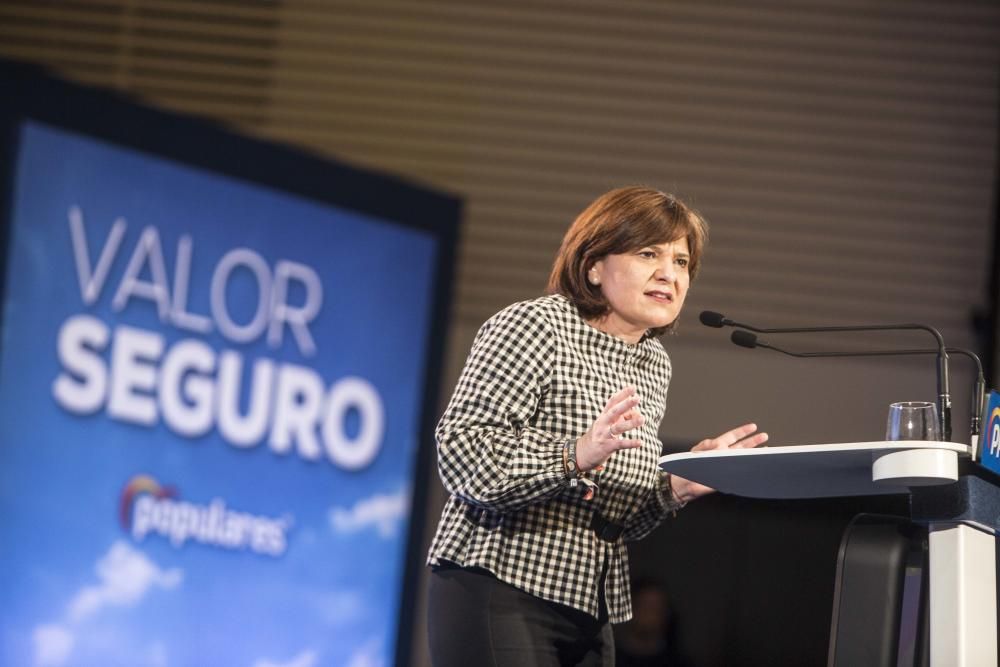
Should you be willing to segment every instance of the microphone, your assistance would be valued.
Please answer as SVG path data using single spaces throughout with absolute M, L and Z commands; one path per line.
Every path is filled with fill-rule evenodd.
M 760 339 L 755 334 L 742 330 L 735 330 L 731 335 L 731 340 L 734 344 L 751 349 L 758 347 L 772 350 L 790 356 L 801 358 L 881 356 L 895 356 L 936 354 L 939 350 L 931 349 L 912 349 L 861 351 L 793 352 L 770 344 Z M 981 419 L 986 386 L 981 359 L 973 352 L 963 348 L 946 347 L 947 354 L 959 354 L 971 359 L 977 370 L 977 378 L 974 385 L 970 423 L 970 435 L 977 436 L 981 434 Z
M 948 352 L 940 332 L 930 326 L 912 323 L 899 324 L 812 327 L 776 328 L 760 328 L 742 323 L 735 322 L 718 313 L 704 310 L 700 315 L 700 320 L 707 326 L 718 328 L 725 326 L 732 326 L 759 333 L 774 333 L 778 334 L 795 333 L 820 333 L 901 330 L 921 330 L 929 332 L 934 336 L 937 343 L 937 388 L 942 436 L 946 441 L 951 439 L 951 403 L 948 368 Z M 763 346 L 758 341 L 757 346 Z
M 699 316 L 700 321 L 703 325 L 715 328 L 720 328 L 724 326 L 733 326 L 738 324 L 718 313 L 711 311 L 702 311 Z
M 735 330 L 731 335 L 731 341 L 736 345 L 752 349 L 758 347 L 770 349 L 787 354 L 791 356 L 802 356 L 798 353 L 793 353 L 778 348 L 774 348 L 767 343 L 758 339 L 758 336 L 745 330 Z

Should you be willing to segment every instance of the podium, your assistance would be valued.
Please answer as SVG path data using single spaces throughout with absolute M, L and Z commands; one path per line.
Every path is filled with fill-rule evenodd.
M 960 474 L 972 451 L 968 445 L 948 442 L 902 441 L 850 443 L 685 452 L 661 457 L 659 466 L 672 474 L 713 487 L 720 492 L 751 498 L 774 499 L 796 499 L 908 493 L 911 499 L 911 521 L 928 524 L 929 635 L 931 667 L 976 667 L 997 665 L 997 607 L 995 534 L 1000 528 L 1000 489 L 992 481 L 973 474 Z

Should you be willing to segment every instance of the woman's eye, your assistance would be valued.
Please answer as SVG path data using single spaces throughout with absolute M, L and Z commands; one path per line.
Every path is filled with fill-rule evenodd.
M 645 251 L 641 251 L 639 256 L 646 258 L 654 258 L 656 254 L 652 251 L 647 251 L 649 250 Z
M 680 258 L 676 261 L 678 265 L 685 268 L 688 267 L 689 261 L 688 259 L 684 258 Z

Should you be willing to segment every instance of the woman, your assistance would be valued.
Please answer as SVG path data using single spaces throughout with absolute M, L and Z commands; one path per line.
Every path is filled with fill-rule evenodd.
M 656 337 L 675 326 L 691 281 L 697 273 L 707 234 L 705 221 L 676 198 L 646 187 L 626 187 L 603 194 L 579 215 L 566 234 L 550 275 L 548 296 L 511 305 L 481 327 L 449 405 L 436 430 L 440 474 L 449 495 L 428 560 L 432 567 L 428 624 L 433 665 L 611 665 L 614 653 L 610 624 L 631 618 L 626 542 L 644 537 L 666 516 L 713 489 L 662 472 L 657 465 L 662 446 L 657 436 L 671 373 L 670 360 Z M 757 446 L 767 439 L 752 423 L 696 444 L 694 450 Z

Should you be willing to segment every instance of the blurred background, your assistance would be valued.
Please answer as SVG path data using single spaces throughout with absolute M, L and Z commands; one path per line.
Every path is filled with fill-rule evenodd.
M 890 401 L 935 399 L 933 357 L 804 361 L 732 346 L 727 332 L 701 327 L 696 316 L 705 308 L 763 327 L 918 322 L 938 327 L 948 345 L 972 349 L 983 358 L 993 386 L 997 356 L 997 143 L 1000 58 L 1000 4 L 992 0 L 641 1 L 491 2 L 445 1 L 4 0 L 0 5 L 0 57 L 40 64 L 71 80 L 122 92 L 159 109 L 213 119 L 238 132 L 396 176 L 452 194 L 464 202 L 440 404 L 446 402 L 478 326 L 497 309 L 541 293 L 563 231 L 587 202 L 612 187 L 640 182 L 674 193 L 706 215 L 712 229 L 707 254 L 676 334 L 663 339 L 675 369 L 661 435 L 668 450 L 679 450 L 750 419 L 770 433 L 772 445 L 881 440 Z M 661 584 L 671 607 L 672 664 L 823 664 L 839 529 L 865 501 L 757 502 L 719 496 L 692 506 L 632 552 L 636 574 Z M 926 334 L 782 338 L 794 350 L 932 346 Z M 955 441 L 967 442 L 972 368 L 963 357 L 952 357 Z M 432 464 L 426 479 L 425 537 L 416 557 L 423 558 L 444 496 Z M 411 663 L 427 665 L 421 598 L 415 614 Z M 905 500 L 875 500 L 876 509 L 905 512 Z M 371 267 L 406 280 L 406 265 Z

